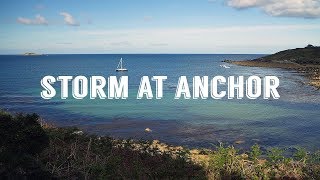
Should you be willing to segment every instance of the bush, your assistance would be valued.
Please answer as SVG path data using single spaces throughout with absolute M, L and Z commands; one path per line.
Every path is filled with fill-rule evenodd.
M 274 165 L 275 165 L 282 162 L 284 159 L 283 152 L 285 151 L 279 148 L 272 148 L 268 151 L 267 155 L 269 159 L 271 164 Z
M 48 146 L 48 137 L 38 122 L 38 115 L 34 114 L 28 115 L 18 114 L 14 116 L 2 111 L 0 113 L 0 162 L 1 172 L 0 176 L 10 177 L 39 176 L 47 176 L 47 173 L 41 169 L 41 165 L 39 163 L 36 159 L 36 157 L 42 150 Z
M 251 149 L 250 156 L 251 160 L 253 160 L 256 164 L 259 158 L 262 154 L 262 152 L 259 145 L 257 144 L 256 144 L 252 146 Z
M 148 142 L 138 142 L 130 140 L 117 140 L 107 137 L 99 137 L 85 134 L 79 135 L 74 133 L 78 129 L 68 128 L 47 129 L 50 139 L 50 147 L 41 153 L 40 160 L 45 164 L 47 169 L 51 172 L 58 178 L 64 178 L 71 179 L 75 178 L 86 179 L 110 179 L 114 178 L 137 179 L 155 179 L 160 178 L 169 179 L 167 178 L 183 179 L 193 177 L 205 178 L 205 173 L 202 167 L 187 160 L 183 153 L 178 152 L 179 156 L 175 158 L 169 153 L 159 153 L 158 148 L 152 148 Z
M 0 178 L 17 179 L 50 179 L 54 178 L 61 179 L 320 179 L 320 151 L 311 153 L 299 147 L 291 157 L 285 149 L 273 148 L 263 153 L 258 144 L 253 145 L 249 153 L 238 154 L 238 150 L 231 146 L 226 147 L 221 144 L 213 150 L 200 150 L 192 152 L 181 147 L 174 147 L 147 141 L 119 140 L 108 137 L 100 137 L 86 134 L 76 128 L 59 128 L 49 127 L 44 129 L 38 122 L 38 116 L 34 114 L 27 115 L 21 114 L 12 115 L 0 110 Z
M 222 143 L 220 143 L 220 147 L 219 145 L 216 150 L 209 154 L 209 167 L 208 167 L 211 172 L 210 172 L 215 179 L 218 178 L 239 179 L 243 179 L 243 175 L 241 169 L 242 166 L 241 161 L 241 156 L 237 154 L 237 150 L 232 146 L 224 147 Z

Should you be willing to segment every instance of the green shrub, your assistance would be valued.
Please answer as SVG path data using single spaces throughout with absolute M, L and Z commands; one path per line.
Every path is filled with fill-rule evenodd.
M 227 178 L 231 178 L 242 179 L 243 178 L 243 174 L 242 174 L 240 161 L 241 157 L 237 154 L 237 150 L 232 146 L 224 147 L 222 143 L 220 143 L 216 150 L 209 154 L 209 167 L 208 167 L 212 174 L 213 178 L 220 178 L 222 177 Z
M 308 157 L 307 151 L 305 149 L 301 148 L 297 148 L 297 150 L 293 155 L 294 159 L 298 161 L 300 161 L 304 163 L 305 163 Z
M 284 150 L 276 147 L 275 148 L 271 148 L 268 152 L 267 155 L 270 161 L 270 163 L 274 165 L 283 161 L 284 159 L 284 158 L 283 154 Z
M 80 132 L 78 128 L 59 128 L 49 127 L 44 130 L 38 122 L 38 116 L 34 114 L 28 115 L 20 114 L 12 115 L 6 112 L 0 111 L 0 177 L 12 179 L 24 179 L 29 178 L 46 179 L 50 178 L 65 179 L 291 179 L 320 179 L 320 150 L 309 154 L 304 148 L 297 148 L 296 152 L 290 157 L 284 157 L 284 149 L 272 148 L 266 152 L 262 152 L 260 146 L 256 144 L 252 146 L 250 153 L 238 154 L 238 150 L 231 146 L 224 147 L 222 143 L 213 150 L 199 150 L 199 153 L 192 153 L 188 150 L 181 148 L 164 151 L 153 143 L 148 141 L 140 141 L 115 139 L 108 137 L 100 137 Z M 197 162 L 192 159 L 192 155 L 201 157 L 205 162 Z M 266 155 L 268 159 L 260 159 Z
M 250 155 L 251 160 L 255 161 L 253 162 L 257 162 L 257 161 L 262 154 L 262 152 L 259 145 L 257 144 L 253 145 L 251 148 L 251 152 L 249 153 Z
M 5 169 L 1 172 L 0 176 L 9 177 L 17 177 L 40 176 L 47 176 L 47 173 L 41 169 L 39 162 L 36 160 L 36 156 L 45 148 L 48 146 L 48 137 L 38 122 L 38 115 L 34 114 L 29 115 L 19 114 L 13 116 L 5 112 L 1 112 L 0 115 L 0 163 L 1 169 Z

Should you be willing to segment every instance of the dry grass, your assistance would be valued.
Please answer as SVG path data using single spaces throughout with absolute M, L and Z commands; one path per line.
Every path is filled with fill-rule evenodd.
M 189 149 L 167 145 L 156 140 L 152 141 L 121 140 L 108 137 L 100 137 L 83 133 L 75 128 L 57 128 L 38 119 L 38 115 L 25 115 L 19 114 L 15 116 L 0 111 L 0 133 L 2 138 L 0 150 L 0 177 L 6 177 L 10 179 L 41 178 L 76 179 L 320 179 L 320 151 L 312 153 L 300 148 L 290 155 L 285 156 L 282 154 L 289 154 L 284 149 L 274 148 L 270 149 L 266 152 L 261 151 L 258 145 L 252 146 L 251 150 L 240 154 L 237 149 L 232 146 L 220 146 L 209 149 Z

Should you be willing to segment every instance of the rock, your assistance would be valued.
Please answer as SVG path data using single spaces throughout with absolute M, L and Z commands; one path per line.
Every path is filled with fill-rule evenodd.
M 146 127 L 145 132 L 151 132 L 153 131 L 149 128 L 147 128 Z
M 77 131 L 74 131 L 72 134 L 82 135 L 83 133 L 83 131 L 79 131 L 81 130 Z
M 27 56 L 36 56 L 41 55 L 43 54 L 39 54 L 32 52 L 27 52 L 22 55 Z
M 241 140 L 237 140 L 236 142 L 235 140 L 235 144 L 242 144 L 246 141 Z
M 161 142 L 158 140 L 154 140 L 153 139 L 152 144 L 159 144 Z
M 266 159 L 265 159 L 258 159 L 258 164 L 262 165 L 268 162 L 267 161 Z
M 192 154 L 196 155 L 200 154 L 200 151 L 197 149 L 192 149 L 191 151 L 190 149 L 190 154 Z
M 248 159 L 248 155 L 244 153 L 240 155 L 243 159 Z

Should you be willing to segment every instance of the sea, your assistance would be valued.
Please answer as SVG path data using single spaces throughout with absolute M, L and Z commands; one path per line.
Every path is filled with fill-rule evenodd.
M 117 138 L 125 138 L 151 140 L 156 139 L 168 144 L 185 146 L 192 148 L 208 148 L 216 146 L 221 143 L 247 149 L 254 144 L 258 144 L 265 148 L 274 147 L 283 147 L 287 148 L 302 147 L 313 150 L 320 148 L 320 91 L 309 85 L 307 77 L 299 72 L 275 68 L 246 67 L 223 63 L 222 60 L 243 60 L 254 59 L 265 55 L 259 54 L 74 54 L 70 55 L 62 54 L 50 54 L 38 56 L 6 55 L 0 55 L 0 108 L 13 113 L 37 113 L 47 122 L 60 127 L 68 127 L 75 126 L 86 132 L 102 136 L 111 136 Z M 281 80 L 278 88 L 280 99 L 266 99 L 260 98 L 252 100 L 245 97 L 241 99 L 230 99 L 226 98 L 218 99 L 174 99 L 179 76 L 187 76 L 192 91 L 192 76 L 209 76 L 209 79 L 218 75 L 226 77 L 231 76 L 243 76 L 248 77 L 254 75 L 262 77 L 269 75 L 276 76 Z M 41 79 L 48 74 L 55 77 L 64 75 L 73 76 L 83 75 L 87 77 L 96 76 L 129 76 L 129 99 L 95 99 L 85 98 L 81 100 L 71 97 L 62 100 L 59 95 L 60 84 L 56 85 L 57 97 L 50 99 L 42 99 L 40 94 L 43 89 L 40 83 Z M 163 86 L 163 99 L 137 99 L 137 94 L 142 76 L 168 76 Z M 120 57 L 124 59 L 124 65 L 129 72 L 115 72 Z M 155 82 L 150 81 L 154 94 L 156 86 Z M 150 128 L 152 132 L 145 132 L 146 128 Z M 226 65 L 231 68 L 224 68 L 219 65 Z

